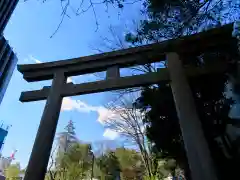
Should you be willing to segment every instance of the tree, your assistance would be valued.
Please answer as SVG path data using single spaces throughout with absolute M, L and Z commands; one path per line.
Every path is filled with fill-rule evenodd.
M 57 176 L 58 172 L 57 168 L 58 166 L 57 162 L 58 163 L 56 156 L 57 156 L 57 149 L 58 151 L 57 147 L 59 146 L 55 146 L 52 151 L 50 157 L 48 167 L 47 174 L 46 172 L 45 179 L 48 180 L 55 180 Z
M 209 147 L 219 173 L 222 179 L 226 178 L 227 179 L 233 174 L 233 170 L 237 163 L 233 157 L 230 161 L 224 154 L 223 151 L 216 141 L 217 136 L 224 140 L 226 133 L 227 124 L 231 123 L 231 119 L 229 117 L 229 111 L 233 102 L 230 97 L 225 96 L 225 87 L 228 77 L 226 74 L 217 74 L 213 73 L 208 75 L 189 78 L 189 83 L 191 87 L 200 119 L 201 120 L 205 136 L 208 142 Z M 147 126 L 147 136 L 155 145 L 155 152 L 159 153 L 160 157 L 175 159 L 178 165 L 183 169 L 188 170 L 185 155 L 184 146 L 176 112 L 174 102 L 169 84 L 159 84 L 158 86 L 147 88 L 142 92 L 142 96 L 138 99 L 137 103 L 142 105 L 143 111 L 146 112 L 145 123 Z M 214 61 L 226 61 L 231 60 L 231 52 L 226 57 L 221 49 L 220 52 L 205 53 L 200 60 L 198 59 L 191 58 L 191 63 L 197 66 L 202 66 L 202 63 L 207 64 Z M 197 60 L 202 62 L 196 62 Z
M 71 146 L 67 152 L 63 155 L 61 163 L 59 166 L 60 170 L 60 175 L 64 176 L 67 179 L 76 180 L 80 178 L 81 179 L 85 178 L 88 176 L 89 178 L 92 162 L 91 163 L 92 158 L 91 147 L 89 144 L 85 144 L 75 143 L 75 144 Z
M 152 175 L 152 168 L 151 149 L 151 145 L 149 144 L 144 131 L 145 127 L 143 122 L 144 118 L 144 114 L 143 114 L 137 109 L 133 106 L 134 98 L 135 94 L 129 94 L 124 96 L 117 102 L 111 103 L 107 109 L 111 112 L 109 116 L 105 122 L 105 127 L 117 132 L 121 135 L 121 137 L 125 138 L 128 143 L 130 143 L 130 145 L 134 145 L 140 152 L 144 164 L 146 169 L 146 173 L 150 176 Z
M 75 132 L 75 128 L 73 122 L 70 120 L 65 128 L 65 132 L 58 133 L 57 139 L 56 148 L 54 148 L 50 157 L 50 163 L 49 161 L 48 171 L 46 175 L 46 179 L 49 180 L 78 180 L 79 178 L 83 178 L 90 177 L 90 171 L 92 164 L 92 158 L 93 154 L 91 151 L 91 145 L 86 143 L 80 143 L 76 136 Z
M 72 120 L 70 120 L 65 128 L 65 131 L 57 134 L 57 150 L 55 154 L 54 155 L 56 159 L 54 161 L 55 161 L 55 165 L 57 169 L 58 172 L 60 166 L 61 169 L 61 176 L 64 176 L 65 174 L 65 168 L 67 167 L 61 167 L 63 165 L 64 161 L 68 154 L 67 154 L 69 150 L 72 150 L 72 148 L 70 148 L 78 142 L 77 136 L 76 138 L 75 133 L 75 128 Z M 49 172 L 51 176 L 55 175 L 57 174 L 55 170 Z M 53 159 L 51 160 L 53 161 Z
M 101 141 L 96 141 L 91 144 L 94 151 L 95 156 L 101 156 L 110 151 L 113 151 L 118 148 L 123 146 L 123 143 L 119 141 L 111 140 L 99 140 Z
M 59 137 L 57 137 L 59 149 L 58 152 L 59 153 L 61 152 L 62 153 L 66 152 L 71 145 L 77 142 L 78 142 L 77 137 L 76 139 L 75 128 L 72 120 L 70 120 L 65 128 L 65 131 L 63 132 L 58 133 L 57 136 Z
M 145 115 L 144 123 L 146 124 L 146 134 L 150 141 L 156 145 L 152 149 L 156 156 L 154 164 L 156 169 L 158 168 L 158 160 L 167 159 L 175 159 L 182 169 L 186 169 L 186 163 L 184 147 L 182 140 L 181 132 L 179 127 L 177 114 L 175 109 L 175 105 L 172 96 L 171 90 L 168 84 L 163 84 L 160 89 L 157 87 L 147 88 L 143 91 L 141 97 L 137 100 L 142 102 L 143 110 L 146 114 Z
M 147 43 L 153 41 L 159 41 L 163 39 L 175 38 L 180 35 L 191 33 L 194 31 L 196 32 L 204 26 L 211 27 L 220 25 L 233 20 L 238 16 L 239 10 L 239 1 L 221 0 L 217 1 L 209 0 L 194 0 L 190 1 L 184 0 L 178 0 L 174 1 L 170 0 L 164 0 L 160 1 L 156 0 L 112 0 L 96 1 L 92 0 L 86 1 L 80 1 L 78 5 L 69 0 L 63 1 L 59 0 L 62 10 L 60 23 L 51 37 L 55 35 L 61 26 L 65 18 L 70 17 L 69 14 L 70 12 L 77 16 L 81 15 L 90 10 L 91 10 L 93 15 L 95 19 L 96 29 L 97 31 L 99 24 L 98 19 L 98 15 L 96 9 L 97 6 L 101 6 L 106 9 L 107 12 L 110 7 L 122 9 L 127 5 L 130 5 L 136 3 L 141 3 L 143 8 L 142 7 L 141 13 L 143 16 L 140 27 L 135 34 L 128 33 L 127 39 L 130 39 L 136 43 Z M 41 1 L 45 2 L 48 0 L 43 0 Z
M 93 154 L 91 151 L 91 146 L 90 144 L 78 143 L 74 143 L 69 147 L 67 152 L 63 153 L 57 154 L 56 160 L 53 162 L 59 162 L 54 164 L 54 167 L 51 168 L 51 170 L 49 166 L 49 170 L 46 176 L 46 180 L 75 180 L 87 178 L 90 178 L 91 174 L 92 166 L 92 158 Z
M 142 26 L 134 33 L 128 33 L 126 36 L 126 40 L 132 44 L 137 45 L 146 44 L 150 43 L 178 37 L 184 35 L 191 34 L 213 26 L 218 26 L 234 19 L 239 6 L 238 2 L 231 3 L 231 1 L 224 0 L 216 1 L 207 0 L 205 1 L 172 1 L 168 0 L 164 1 L 151 0 L 147 1 L 143 1 L 145 6 L 143 13 L 147 13 L 148 16 L 145 20 L 141 21 Z M 221 75 L 212 75 L 190 80 L 190 83 L 202 123 L 205 130 L 205 136 L 207 137 L 208 143 L 212 151 L 215 161 L 220 162 L 219 172 L 223 169 L 228 169 L 235 166 L 222 166 L 223 162 L 227 161 L 216 143 L 214 139 L 219 136 L 223 137 L 227 122 L 229 122 L 228 113 L 229 108 L 232 102 L 223 96 L 225 86 L 227 79 L 225 75 Z M 178 159 L 184 157 L 184 152 L 183 150 L 179 157 L 174 151 L 174 146 L 178 147 L 181 151 L 183 144 L 181 134 L 178 125 L 176 124 L 177 120 L 175 110 L 167 110 L 166 113 L 158 111 L 157 105 L 166 109 L 162 104 L 158 104 L 155 102 L 149 102 L 145 104 L 144 110 L 151 109 L 146 115 L 145 125 L 147 125 L 148 137 L 153 142 L 158 142 L 157 137 L 159 137 L 159 132 L 157 132 L 160 124 L 167 128 L 160 132 L 163 136 L 163 141 L 156 143 L 156 152 L 160 152 L 160 156 L 174 157 Z M 194 64 L 196 66 L 202 66 L 206 62 L 206 58 L 210 60 L 225 54 L 220 51 L 195 55 L 191 57 L 187 57 L 188 62 L 184 62 L 184 65 Z M 169 102 L 170 106 L 173 101 L 171 95 L 166 92 L 171 90 L 169 89 L 168 84 L 159 86 L 152 92 L 151 87 L 149 91 L 154 94 L 162 93 L 166 93 L 167 97 L 165 102 Z M 169 135 L 166 129 L 174 133 Z M 170 145 L 165 140 L 169 138 Z M 163 97 L 166 95 L 162 94 L 159 97 Z M 146 99 L 154 99 L 148 97 L 148 94 Z M 213 86 L 214 91 L 210 90 Z M 158 90 L 162 88 L 167 90 Z M 224 157 L 224 160 L 223 160 L 219 157 Z M 231 174 L 233 173 L 227 173 L 224 175 Z M 163 116 L 159 116 L 159 114 L 163 114 Z M 160 123 L 156 121 L 160 119 Z M 204 55 L 204 60 L 201 59 Z M 173 112 L 173 114 L 167 114 Z
M 18 162 L 17 164 L 13 164 L 8 167 L 5 171 L 6 180 L 18 180 L 21 172 L 20 165 Z
M 138 179 L 144 176 L 144 174 L 145 168 L 143 164 L 141 154 L 136 151 L 132 149 L 121 148 L 117 148 L 115 151 L 115 154 L 119 161 L 119 162 L 121 169 L 121 179 L 126 180 L 131 180 Z
M 140 153 L 137 151 L 133 149 L 127 149 L 123 147 L 119 148 L 117 148 L 114 150 L 109 151 L 102 155 L 98 157 L 96 157 L 96 163 L 94 177 L 98 178 L 99 179 L 109 179 L 118 178 L 115 176 L 120 176 L 122 180 L 130 180 L 143 179 L 143 177 L 150 177 L 145 173 L 145 167 Z M 159 162 L 158 168 L 159 174 L 156 176 L 152 176 L 149 178 L 153 178 L 155 177 L 158 179 L 162 179 L 168 177 L 169 173 L 172 171 L 172 167 L 176 167 L 173 160 L 162 160 L 160 164 Z
M 147 18 L 141 21 L 139 28 L 135 33 L 128 33 L 126 36 L 126 40 L 131 43 L 138 45 L 144 44 L 148 44 L 154 42 L 159 42 L 163 40 L 171 39 L 179 37 L 185 35 L 193 34 L 206 29 L 220 26 L 227 23 L 235 21 L 239 15 L 239 2 L 236 1 L 234 2 L 227 0 L 214 1 L 210 0 L 206 0 L 202 1 L 198 0 L 188 1 L 184 1 L 176 0 L 178 1 L 166 0 L 162 1 L 152 0 L 148 0 L 143 2 L 144 7 L 142 11 L 147 15 Z
M 123 147 L 124 148 L 116 148 L 115 153 L 115 154 L 119 161 L 121 168 L 134 168 L 143 163 L 142 162 L 141 156 L 136 150 L 132 149 L 128 149 Z
M 169 1 L 171 0 L 161 1 L 150 0 L 145 3 L 145 12 L 148 16 L 147 20 L 142 20 L 139 29 L 134 33 L 128 33 L 125 40 L 136 46 L 165 40 L 179 37 L 185 35 L 196 33 L 205 29 L 215 27 L 233 21 L 239 13 L 239 2 L 221 1 Z M 147 125 L 147 135 L 151 142 L 155 143 L 155 153 L 162 158 L 175 158 L 180 166 L 186 170 L 187 162 L 185 156 L 180 128 L 179 129 L 178 120 L 169 84 L 162 84 L 145 89 L 142 96 L 145 102 L 144 107 L 146 114 L 145 124 Z M 225 86 L 228 81 L 226 74 L 213 74 L 189 80 L 200 116 L 210 148 L 213 154 L 214 159 L 218 167 L 219 172 L 225 171 L 226 178 L 236 164 L 226 167 L 223 162 L 231 164 L 223 154 L 215 140 L 216 137 L 221 137 L 222 140 L 226 136 L 225 132 L 227 123 L 231 123 L 228 115 L 230 106 L 234 102 L 224 96 Z M 215 61 L 228 61 L 227 55 L 232 61 L 234 56 L 230 49 L 221 47 L 217 49 L 201 54 L 197 54 L 186 57 L 181 57 L 185 66 L 191 65 L 200 67 Z M 235 47 L 232 47 L 236 54 Z M 224 156 L 224 161 L 221 159 Z M 233 72 L 227 71 L 231 74 Z
M 120 165 L 118 159 L 113 151 L 110 151 L 101 156 L 96 159 L 96 162 L 99 167 L 101 171 L 101 179 L 108 180 L 114 180 L 120 176 Z
M 142 1 L 140 0 L 107 0 L 101 1 L 91 0 L 83 1 L 85 0 L 80 0 L 79 2 L 68 0 L 59 0 L 59 3 L 62 11 L 60 21 L 56 29 L 52 34 L 50 37 L 51 39 L 56 34 L 61 27 L 65 19 L 68 18 L 70 19 L 70 13 L 73 13 L 73 15 L 78 16 L 82 15 L 87 12 L 92 10 L 92 14 L 95 19 L 95 23 L 96 27 L 95 33 L 97 31 L 99 27 L 98 16 L 99 16 L 97 10 L 96 12 L 96 7 L 102 6 L 102 9 L 103 7 L 107 13 L 109 9 L 109 8 L 113 8 L 121 10 L 125 7 L 124 6 L 133 4 Z M 49 0 L 42 0 L 43 3 L 47 2 Z

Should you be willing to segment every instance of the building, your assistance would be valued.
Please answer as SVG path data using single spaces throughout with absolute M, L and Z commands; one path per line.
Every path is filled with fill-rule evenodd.
M 8 157 L 1 157 L 0 160 L 0 174 L 4 175 L 2 174 L 4 174 L 4 170 L 9 167 L 12 161 L 12 159 Z
M 16 65 L 17 61 L 17 59 L 12 49 L 9 45 L 7 41 L 3 36 L 3 31 L 7 24 L 18 2 L 18 0 L 0 0 L 0 105 L 1 103 L 3 98 L 10 80 L 14 69 Z
M 5 129 L 3 126 L 3 123 L 0 128 L 0 154 L 3 147 L 5 139 L 8 133 L 9 126 L 8 125 Z
M 17 61 L 17 59 L 12 49 L 3 35 L 3 32 L 15 8 L 18 2 L 18 0 L 0 0 L 0 105 L 1 103 L 3 98 L 10 80 L 14 69 L 16 65 Z M 12 156 L 7 158 L 3 157 L 0 157 L 0 180 L 4 180 L 5 178 L 3 174 L 4 169 L 10 165 L 12 160 L 15 156 Z M 1 150 L 4 143 L 4 140 L 8 133 L 7 129 L 3 129 L 1 126 L 0 131 L 0 150 Z
M 1 103 L 5 93 L 10 80 L 14 69 L 16 65 L 17 61 L 17 59 L 14 53 L 6 40 L 3 36 L 0 36 L 0 103 Z
M 19 0 L 1 0 L 0 3 L 0 34 L 2 34 L 14 10 Z

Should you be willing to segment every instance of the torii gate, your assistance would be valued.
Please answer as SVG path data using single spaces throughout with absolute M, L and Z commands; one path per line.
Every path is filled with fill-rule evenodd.
M 133 48 L 106 53 L 77 58 L 46 63 L 38 64 L 18 65 L 18 70 L 22 73 L 25 80 L 29 82 L 53 79 L 51 87 L 44 87 L 40 90 L 22 92 L 20 101 L 25 102 L 48 99 L 46 103 L 37 134 L 26 172 L 24 180 L 44 180 L 45 175 L 57 126 L 63 97 L 87 94 L 107 91 L 154 84 L 164 81 L 170 82 L 177 111 L 186 151 L 192 178 L 194 180 L 217 180 L 214 165 L 201 127 L 201 123 L 197 114 L 195 105 L 186 76 L 196 76 L 209 73 L 218 72 L 222 73 L 226 71 L 226 64 L 218 64 L 201 68 L 192 67 L 184 68 L 180 59 L 182 54 L 192 54 L 198 52 L 202 52 L 220 45 L 223 46 L 230 46 L 233 40 L 231 36 L 232 30 L 232 23 L 225 26 L 175 40 L 171 40 L 149 45 Z M 154 72 L 141 75 L 136 75 L 128 77 L 120 77 L 119 68 L 128 67 L 135 65 L 140 65 L 153 62 L 163 61 L 167 60 L 167 68 L 161 68 L 158 72 Z M 67 77 L 72 76 L 90 73 L 98 72 L 101 71 L 107 71 L 106 80 L 80 84 L 66 83 Z

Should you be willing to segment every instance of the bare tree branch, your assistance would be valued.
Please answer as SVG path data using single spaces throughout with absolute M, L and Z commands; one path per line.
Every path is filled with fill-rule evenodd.
M 96 13 L 94 6 L 92 2 L 92 0 L 89 0 L 92 6 L 92 9 L 94 14 L 96 26 L 96 28 L 95 32 L 98 30 L 99 26 Z
M 86 12 L 91 8 L 92 9 L 95 20 L 96 28 L 95 32 L 98 30 L 99 26 L 98 18 L 97 17 L 97 13 L 94 5 L 103 5 L 105 4 L 107 8 L 107 13 L 108 11 L 108 4 L 112 4 L 114 8 L 121 8 L 120 6 L 116 7 L 114 7 L 114 5 L 115 3 L 119 5 L 119 1 L 117 0 L 105 0 L 97 2 L 93 2 L 92 0 L 88 0 L 89 4 L 86 9 L 83 7 L 85 2 L 86 2 L 85 0 L 81 0 L 79 1 L 79 5 L 77 6 L 76 11 L 74 9 L 71 4 L 70 0 L 59 0 L 61 5 L 62 11 L 61 15 L 61 19 L 56 29 L 52 34 L 50 37 L 51 39 L 58 32 L 63 23 L 65 16 L 70 17 L 67 13 L 67 10 L 70 8 L 74 13 L 75 11 L 75 15 L 78 16 Z M 127 5 L 136 3 L 141 1 L 143 0 L 136 0 L 132 1 L 125 1 L 121 2 L 122 4 Z M 42 0 L 43 3 L 47 1 L 48 0 Z M 28 0 L 24 0 L 25 3 Z M 62 4 L 66 3 L 65 4 L 65 5 Z
M 133 103 L 137 97 L 133 94 L 129 94 L 128 97 L 124 96 L 117 102 L 113 102 L 109 104 L 107 108 L 111 112 L 110 115 L 105 122 L 105 127 L 119 133 L 119 134 L 130 142 L 137 147 L 140 152 L 147 171 L 150 176 L 152 172 L 152 163 L 151 156 L 148 145 L 145 133 L 145 129 L 143 121 L 144 119 L 144 115 L 138 110 L 133 107 Z
M 64 20 L 65 16 L 67 16 L 66 12 L 67 12 L 68 7 L 70 3 L 70 0 L 67 0 L 67 2 L 64 8 L 63 7 L 62 2 L 64 1 L 61 0 L 62 13 L 61 14 L 62 18 L 61 16 L 61 20 L 58 26 L 54 32 L 50 37 L 51 38 L 57 33 L 62 24 Z
M 50 180 L 55 180 L 56 175 L 57 173 L 56 169 L 52 169 L 55 168 L 56 168 L 56 162 L 55 158 L 56 152 L 58 146 L 55 146 L 53 149 L 53 150 L 50 156 L 50 160 L 48 170 L 50 176 Z

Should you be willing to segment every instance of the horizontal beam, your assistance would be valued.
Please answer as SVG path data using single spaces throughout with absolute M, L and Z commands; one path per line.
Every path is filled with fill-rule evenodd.
M 93 82 L 84 83 L 76 85 L 71 83 L 66 84 L 65 88 L 63 89 L 61 93 L 63 97 L 70 96 L 81 95 L 100 92 L 109 91 L 128 88 L 135 87 L 145 86 L 148 85 L 155 84 L 161 81 L 168 81 L 169 77 L 167 69 L 161 69 L 160 71 L 152 73 L 145 74 L 126 77 L 121 77 L 121 78 L 105 80 Z M 26 102 L 42 100 L 46 99 L 48 95 L 49 91 L 50 88 L 43 88 L 42 90 L 30 91 L 21 93 L 20 100 L 22 102 Z
M 155 52 L 156 53 L 152 52 L 151 53 L 147 53 L 137 54 L 134 56 L 128 56 L 120 57 L 116 59 L 110 59 L 106 61 L 107 60 L 92 61 L 88 62 L 69 66 L 65 67 L 58 68 L 57 70 L 62 72 L 67 76 L 72 76 L 90 73 L 92 73 L 104 71 L 110 67 L 114 66 L 118 66 L 119 68 L 126 67 L 135 66 L 133 65 L 137 64 L 141 65 L 153 62 L 159 61 L 166 55 Z M 56 71 L 56 69 L 53 69 L 55 68 L 47 70 L 43 69 L 38 71 L 32 72 L 32 71 L 24 73 L 24 79 L 30 82 L 38 80 L 41 80 L 52 79 L 54 74 Z
M 232 30 L 232 23 L 224 26 L 207 31 L 192 35 L 176 39 L 165 41 L 158 43 L 132 48 L 116 51 L 94 55 L 64 60 L 45 63 L 37 64 L 18 65 L 18 70 L 23 74 L 25 79 L 30 82 L 33 81 L 47 80 L 52 78 L 54 73 L 57 71 L 62 71 L 68 76 L 72 76 L 103 71 L 112 66 L 127 67 L 135 65 L 140 65 L 152 62 L 156 62 L 160 61 L 165 60 L 165 54 L 168 52 L 176 52 L 180 54 L 186 54 L 195 52 L 202 52 L 207 50 L 212 47 L 226 45 L 226 43 L 230 43 Z
M 167 69 L 162 68 L 157 72 L 149 73 L 145 74 L 119 78 L 99 81 L 80 84 L 75 85 L 71 83 L 66 84 L 66 86 L 61 93 L 63 97 L 79 95 L 109 91 L 122 89 L 136 87 L 144 86 L 154 84 L 161 82 L 165 82 L 169 81 L 169 74 Z M 185 69 L 187 76 L 192 77 L 212 73 L 223 73 L 227 71 L 228 66 L 224 63 L 225 64 L 218 63 L 218 64 L 202 68 L 190 67 Z M 22 102 L 26 102 L 42 100 L 46 99 L 49 93 L 49 88 L 44 87 L 43 89 L 39 90 L 23 92 L 21 93 L 20 100 Z

